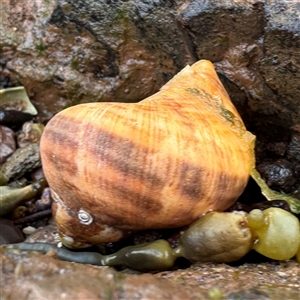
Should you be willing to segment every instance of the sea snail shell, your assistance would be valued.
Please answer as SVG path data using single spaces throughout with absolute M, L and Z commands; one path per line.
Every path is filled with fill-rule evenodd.
M 254 166 L 254 136 L 246 130 L 241 118 L 230 100 L 215 71 L 212 62 L 202 60 L 185 68 L 155 94 L 138 103 L 91 103 L 74 106 L 62 111 L 52 118 L 45 128 L 41 141 L 41 155 L 45 174 L 56 200 L 53 210 L 61 237 L 72 237 L 75 242 L 69 247 L 81 247 L 96 243 L 116 241 L 134 231 L 152 228 L 165 228 L 178 227 L 190 224 L 209 210 L 224 211 L 237 199 L 244 189 Z M 90 216 L 92 221 L 85 224 L 78 217 L 80 210 Z

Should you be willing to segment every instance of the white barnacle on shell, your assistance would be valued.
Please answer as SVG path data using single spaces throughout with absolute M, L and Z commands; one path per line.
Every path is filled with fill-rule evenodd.
M 80 209 L 78 213 L 78 218 L 81 224 L 88 225 L 90 225 L 93 221 L 93 219 L 91 215 L 82 209 Z

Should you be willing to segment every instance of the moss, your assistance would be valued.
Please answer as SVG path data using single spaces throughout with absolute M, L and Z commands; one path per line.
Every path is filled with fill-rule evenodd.
M 122 8 L 117 8 L 115 11 L 115 19 L 118 20 L 126 20 L 130 19 L 128 17 L 128 13 L 126 9 Z
M 75 58 L 73 58 L 71 62 L 71 65 L 72 69 L 77 70 L 79 65 L 79 63 L 77 59 Z
M 45 50 L 45 48 L 41 40 L 38 40 L 36 43 L 35 47 L 37 51 L 41 52 Z
M 114 299 L 113 293 L 111 289 L 110 288 L 106 288 L 104 294 L 105 292 L 105 299 L 109 300 Z
M 229 37 L 227 36 L 219 36 L 217 39 L 217 43 L 220 45 L 228 45 L 230 41 Z

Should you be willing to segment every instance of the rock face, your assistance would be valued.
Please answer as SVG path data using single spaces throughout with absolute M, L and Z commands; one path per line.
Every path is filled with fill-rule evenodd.
M 300 8 L 299 1 L 265 1 L 259 0 L 237 1 L 230 0 L 214 1 L 179 0 L 175 1 L 149 0 L 138 1 L 80 0 L 18 1 L 3 0 L 1 43 L 3 54 L 1 61 L 1 82 L 3 86 L 24 85 L 39 112 L 39 117 L 44 120 L 49 118 L 58 111 L 68 106 L 83 102 L 106 101 L 136 102 L 157 91 L 163 84 L 187 64 L 203 58 L 213 61 L 229 92 L 233 101 L 240 111 L 249 129 L 273 142 L 283 138 L 289 141 L 291 130 L 300 132 L 300 105 L 299 90 L 300 68 L 299 37 L 300 25 L 297 12 Z
M 298 299 L 300 274 L 298 263 L 294 261 L 275 263 L 265 263 L 258 266 L 248 264 L 237 267 L 222 264 L 218 265 L 212 264 L 197 264 L 187 270 L 179 270 L 172 272 L 165 272 L 154 274 L 125 274 L 108 267 L 98 267 L 67 262 L 57 260 L 49 254 L 44 256 L 38 253 L 30 252 L 19 253 L 19 251 L 0 248 L 0 252 L 2 267 L 2 278 L 0 282 L 1 300 L 18 299 L 22 300 L 37 299 L 131 299 L 166 299 L 179 300 L 184 299 L 188 300 L 193 299 L 256 299 L 260 300 L 269 299 Z

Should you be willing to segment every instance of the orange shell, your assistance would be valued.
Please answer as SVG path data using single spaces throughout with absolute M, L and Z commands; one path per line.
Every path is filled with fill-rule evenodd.
M 132 231 L 154 228 L 167 228 L 184 226 L 189 224 L 208 211 L 213 210 L 223 211 L 233 204 L 245 188 L 254 164 L 254 136 L 247 131 L 238 113 L 230 100 L 215 71 L 212 62 L 202 60 L 185 68 L 155 94 L 138 103 L 91 103 L 78 105 L 64 110 L 53 117 L 46 127 L 41 142 L 41 153 L 44 171 L 53 194 L 58 203 L 54 205 L 54 214 L 61 236 L 67 236 L 72 238 L 71 246 L 116 241 Z M 78 219 L 77 214 L 82 209 L 93 217 L 92 224 L 84 225 Z

